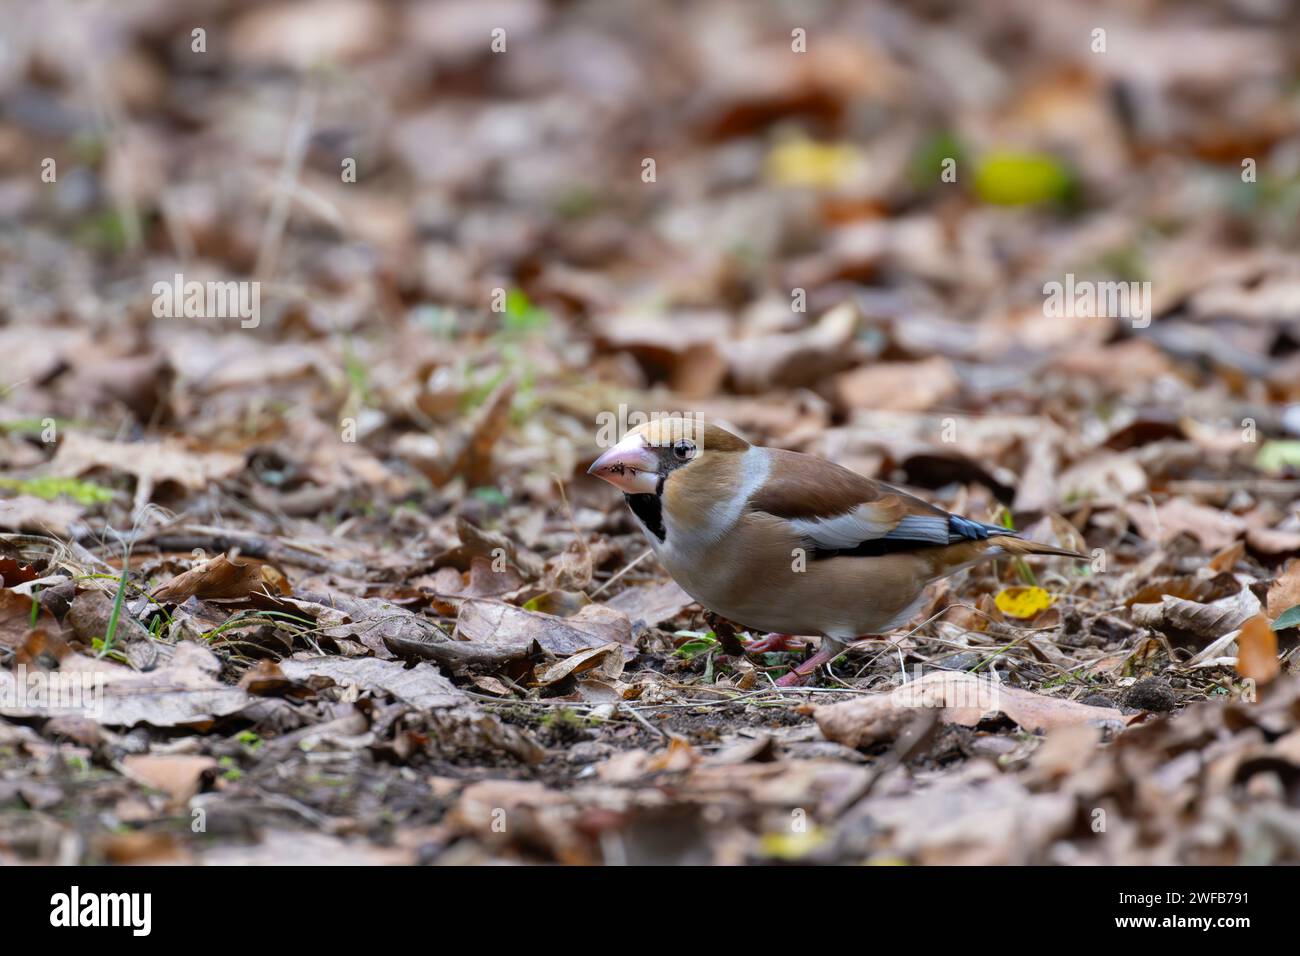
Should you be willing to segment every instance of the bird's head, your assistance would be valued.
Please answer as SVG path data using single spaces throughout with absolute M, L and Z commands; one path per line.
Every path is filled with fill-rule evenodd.
M 698 472 L 713 471 L 728 458 L 749 448 L 749 443 L 716 425 L 705 423 L 695 418 L 673 417 L 654 420 L 629 431 L 623 439 L 600 456 L 588 469 L 588 473 L 604 480 L 628 494 L 662 494 L 666 483 L 671 477 L 675 484 Z

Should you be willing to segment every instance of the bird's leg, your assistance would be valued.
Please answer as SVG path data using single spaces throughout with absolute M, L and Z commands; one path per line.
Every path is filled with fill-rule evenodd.
M 745 652 L 751 654 L 787 651 L 792 650 L 790 642 L 794 635 L 775 633 L 770 633 L 765 638 L 751 640 L 745 644 Z
M 829 663 L 845 651 L 845 645 L 839 641 L 823 637 L 821 645 L 815 653 L 776 681 L 778 686 L 800 686 L 821 666 Z

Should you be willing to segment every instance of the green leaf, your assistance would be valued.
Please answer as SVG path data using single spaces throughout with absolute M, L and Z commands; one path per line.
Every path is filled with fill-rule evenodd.
M 551 318 L 548 311 L 533 304 L 526 293 L 522 289 L 514 288 L 507 292 L 505 303 L 504 323 L 506 332 L 513 334 L 523 334 L 543 328 L 549 323 Z
M 78 503 L 87 506 L 111 501 L 115 495 L 111 489 L 89 482 L 76 479 L 47 476 L 27 479 L 0 478 L 0 487 L 13 489 L 21 494 L 27 494 L 47 500 L 53 500 L 61 495 L 71 498 Z
M 713 631 L 706 632 L 677 632 L 679 636 L 686 634 L 692 636 L 691 640 L 678 647 L 675 653 L 689 660 L 720 645 Z
M 1285 611 L 1273 622 L 1271 626 L 1274 631 L 1278 631 L 1289 628 L 1300 627 L 1300 605 L 1295 605 Z
M 1256 467 L 1263 472 L 1278 473 L 1285 471 L 1287 467 L 1300 468 L 1300 440 L 1276 440 L 1265 442 L 1258 452 L 1255 463 Z
M 1074 175 L 1062 162 L 1047 154 L 1029 152 L 995 151 L 985 156 L 976 171 L 974 188 L 979 198 L 987 203 L 1013 206 L 1030 205 L 1066 200 L 1074 190 Z

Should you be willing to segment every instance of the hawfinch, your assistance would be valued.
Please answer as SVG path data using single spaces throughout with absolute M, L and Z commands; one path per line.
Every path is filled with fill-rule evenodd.
M 620 489 L 656 555 L 673 579 L 706 609 L 754 631 L 769 632 L 770 637 L 750 643 L 748 650 L 783 650 L 792 635 L 821 636 L 821 648 L 778 683 L 797 684 L 859 637 L 878 635 L 907 623 L 925 603 L 927 585 L 980 561 L 1003 555 L 1084 556 L 1021 538 L 1013 531 L 951 514 L 916 497 L 815 456 L 753 445 L 718 426 L 687 418 L 662 418 L 637 427 L 590 465 L 589 472 Z

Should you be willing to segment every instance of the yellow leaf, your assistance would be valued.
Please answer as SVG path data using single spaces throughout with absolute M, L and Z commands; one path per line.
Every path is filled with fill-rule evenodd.
M 814 826 L 805 831 L 771 832 L 763 834 L 760 840 L 760 851 L 763 856 L 789 862 L 797 861 L 815 851 L 827 841 L 829 834 L 822 828 Z
M 820 188 L 834 188 L 850 182 L 862 167 L 862 156 L 856 148 L 849 144 L 820 143 L 801 138 L 795 138 L 776 144 L 766 158 L 766 176 L 775 185 Z
M 1063 199 L 1067 196 L 1071 188 L 1072 180 L 1069 170 L 1049 154 L 997 151 L 984 157 L 976 171 L 975 188 L 977 195 L 985 202 L 1002 205 L 1028 205 Z
M 995 598 L 996 607 L 1005 614 L 1018 619 L 1030 619 L 1053 604 L 1054 599 L 1046 590 L 1036 587 L 1011 587 L 1000 591 Z

